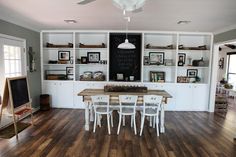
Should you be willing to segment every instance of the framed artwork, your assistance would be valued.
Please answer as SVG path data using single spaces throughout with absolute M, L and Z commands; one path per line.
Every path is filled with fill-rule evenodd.
M 87 58 L 89 63 L 99 63 L 100 59 L 100 52 L 88 52 L 87 54 Z
M 187 69 L 187 77 L 192 78 L 198 77 L 197 76 L 198 70 L 196 69 Z
M 122 73 L 118 73 L 116 74 L 117 76 L 116 80 L 117 78 L 117 81 L 123 81 L 124 79 L 124 75 Z
M 165 82 L 165 72 L 161 71 L 150 71 L 150 82 Z
M 149 56 L 144 56 L 144 61 L 143 59 L 144 65 L 149 65 Z
M 82 65 L 83 64 L 87 64 L 87 58 L 88 57 L 85 56 L 81 57 L 80 61 Z
M 58 60 L 61 61 L 70 61 L 70 51 L 58 51 Z
M 183 62 L 183 64 L 185 64 L 186 58 L 186 54 L 184 53 L 178 53 L 178 62 Z
M 73 67 L 66 67 L 66 74 L 69 75 L 73 75 L 74 74 Z
M 177 83 L 189 83 L 190 82 L 190 78 L 189 78 L 186 76 L 177 76 Z
M 149 63 L 153 65 L 163 65 L 164 63 L 164 52 L 149 52 Z
M 224 57 L 221 57 L 219 61 L 219 69 L 223 69 L 224 67 Z

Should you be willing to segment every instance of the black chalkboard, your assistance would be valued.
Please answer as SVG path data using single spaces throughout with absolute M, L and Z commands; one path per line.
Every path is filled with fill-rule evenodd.
M 110 66 L 109 72 L 109 76 L 111 81 L 113 81 L 117 80 L 117 74 L 123 74 L 124 76 L 124 81 L 129 81 L 129 76 L 134 76 L 134 81 L 140 81 L 141 79 L 141 51 L 142 35 L 137 33 L 130 33 L 128 34 L 128 38 L 129 42 L 135 45 L 137 49 L 117 49 L 118 45 L 124 42 L 126 38 L 126 34 L 124 33 L 110 33 L 110 57 L 109 68 Z
M 11 79 L 9 80 L 11 93 L 12 95 L 12 99 L 14 108 L 16 108 L 27 103 L 29 103 L 30 100 L 29 99 L 28 88 L 27 83 L 27 79 L 25 78 L 21 78 L 17 79 Z

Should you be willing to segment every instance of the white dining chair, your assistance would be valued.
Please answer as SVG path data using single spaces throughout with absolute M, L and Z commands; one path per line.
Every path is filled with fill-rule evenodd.
M 162 102 L 163 96 L 153 95 L 144 95 L 143 98 L 143 110 L 141 112 L 141 122 L 140 137 L 142 134 L 145 120 L 145 116 L 149 116 L 151 121 L 152 118 L 156 119 L 155 120 L 156 126 L 157 136 L 159 136 L 159 126 L 158 128 L 159 120 L 159 116 L 160 106 Z M 154 128 L 155 124 L 153 124 L 153 126 Z
M 112 111 L 114 111 L 110 108 L 109 99 L 110 101 L 110 96 L 108 95 L 98 95 L 94 96 L 91 96 L 92 102 L 94 109 L 94 111 L 95 115 L 93 132 L 95 132 L 97 123 L 99 123 L 99 126 L 101 122 L 100 121 L 100 117 L 103 115 L 107 115 L 107 119 L 108 131 L 109 135 L 110 133 L 110 116 L 111 118 L 111 125 L 113 128 L 113 120 Z
M 118 111 L 119 115 L 119 121 L 117 133 L 118 135 L 120 131 L 121 122 L 122 120 L 122 116 L 124 119 L 127 115 L 131 116 L 132 121 L 131 123 L 131 127 L 133 122 L 134 127 L 133 125 L 134 129 L 135 135 L 137 134 L 136 125 L 135 115 L 136 113 L 136 107 L 138 96 L 132 95 L 119 95 L 119 106 L 120 106 Z

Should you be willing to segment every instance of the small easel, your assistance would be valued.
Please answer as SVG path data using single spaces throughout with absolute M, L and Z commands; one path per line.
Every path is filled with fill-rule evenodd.
M 30 113 L 31 115 L 31 123 L 33 126 L 33 118 L 31 102 L 29 91 L 28 82 L 26 77 L 15 77 L 13 78 L 6 78 L 4 90 L 3 99 L 0 116 L 0 122 L 1 124 L 2 113 L 3 115 L 3 110 L 8 108 L 9 107 L 10 107 L 13 119 L 14 125 L 15 134 L 18 141 L 18 134 L 17 123 L 22 115 L 27 114 L 25 113 Z M 17 95 L 17 90 L 12 91 L 11 85 L 11 81 L 23 80 L 21 79 L 25 79 L 27 87 L 21 89 L 25 89 L 28 91 L 24 91 L 28 93 L 28 98 L 26 101 L 26 103 L 22 104 L 19 106 L 15 106 L 14 102 L 17 101 L 13 99 L 16 99 L 15 95 Z

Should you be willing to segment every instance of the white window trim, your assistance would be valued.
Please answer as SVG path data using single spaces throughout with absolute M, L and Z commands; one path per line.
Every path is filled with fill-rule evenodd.
M 0 38 L 4 38 L 12 40 L 16 40 L 22 42 L 23 42 L 23 56 L 22 54 L 23 58 L 22 62 L 25 67 L 26 68 L 22 68 L 25 70 L 22 71 L 23 75 L 27 75 L 28 65 L 27 67 L 27 62 L 26 58 L 27 60 L 26 55 L 26 39 L 16 37 L 8 35 L 2 34 L 0 32 Z

